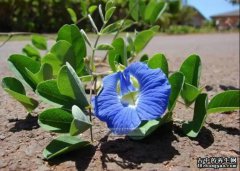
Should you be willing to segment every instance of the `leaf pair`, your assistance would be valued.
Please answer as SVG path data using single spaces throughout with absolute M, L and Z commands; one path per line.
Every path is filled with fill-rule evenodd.
M 38 48 L 40 50 L 47 50 L 47 41 L 45 37 L 40 35 L 34 34 L 36 35 L 32 35 L 31 42 L 32 40 L 32 45 L 28 44 L 22 49 L 23 53 L 25 53 L 27 56 L 32 58 L 37 61 L 40 61 L 41 56 L 39 50 L 38 52 Z
M 162 13 L 166 10 L 167 4 L 165 1 L 157 0 L 150 0 L 147 5 L 144 0 L 130 0 L 129 3 L 129 10 L 132 17 L 135 21 L 143 20 L 144 22 L 148 23 L 153 24 L 158 20 Z
M 74 104 L 78 106 L 83 110 L 85 110 L 85 107 L 89 105 L 82 82 L 81 82 L 73 68 L 72 68 L 70 64 L 67 63 L 66 65 L 62 67 L 57 77 L 57 80 L 51 80 L 45 81 L 39 84 L 37 88 L 37 92 L 42 98 L 46 100 L 63 106 L 68 109 L 72 107 Z
M 91 127 L 92 125 L 88 117 L 83 113 L 81 109 L 76 106 L 73 106 L 72 109 L 72 115 L 69 110 L 58 108 L 49 109 L 41 113 L 39 116 L 38 122 L 41 127 L 46 130 L 49 131 L 60 133 L 70 133 L 70 135 L 66 134 L 61 135 L 57 138 L 55 139 L 44 149 L 43 154 L 46 159 L 50 159 L 59 155 L 78 149 L 86 147 L 90 143 L 87 141 L 83 141 L 81 138 L 74 136 L 82 133 Z
M 234 90 L 232 91 L 228 91 L 218 94 L 215 96 L 213 98 L 208 104 L 208 101 L 207 94 L 200 94 L 197 98 L 195 103 L 193 120 L 184 124 L 183 125 L 183 130 L 186 135 L 193 138 L 197 137 L 198 134 L 203 126 L 206 119 L 207 115 L 213 113 L 217 113 L 229 111 L 239 110 L 240 106 L 240 91 L 238 90 Z
M 86 18 L 89 12 L 89 14 L 92 14 L 96 11 L 97 7 L 96 5 L 93 5 L 89 7 L 89 9 L 86 2 L 87 1 L 83 1 L 79 4 L 81 5 L 81 12 L 83 17 L 82 19 Z M 76 12 L 71 8 L 67 8 L 67 11 L 70 16 L 73 23 L 76 24 L 78 23 L 78 20 Z M 88 10 L 86 9 L 88 8 Z
M 35 109 L 38 105 L 38 102 L 34 99 L 27 96 L 24 87 L 20 81 L 15 78 L 11 77 L 4 77 L 2 81 L 2 86 L 5 91 L 14 98 L 18 101 L 26 108 L 28 112 L 30 112 Z
M 78 107 L 75 104 L 72 108 L 72 112 L 67 109 L 60 108 L 56 108 L 48 109 L 41 113 L 39 116 L 38 122 L 41 127 L 45 130 L 58 133 L 70 133 L 71 136 L 74 136 L 84 132 L 92 126 L 88 116 Z
M 78 74 L 80 74 L 84 67 L 84 57 L 86 57 L 86 47 L 84 39 L 80 31 L 76 25 L 65 25 L 58 31 L 57 43 L 52 47 L 50 51 L 47 55 L 43 57 L 42 62 L 43 64 L 46 63 L 52 66 L 53 70 L 53 74 L 56 76 L 58 73 L 61 67 L 67 62 L 71 64 Z
M 198 88 L 201 74 L 201 60 L 199 56 L 197 55 L 191 55 L 184 61 L 180 68 L 180 72 L 182 72 L 183 73 L 185 77 L 185 81 L 181 95 L 187 106 L 190 106 L 202 92 L 203 88 Z

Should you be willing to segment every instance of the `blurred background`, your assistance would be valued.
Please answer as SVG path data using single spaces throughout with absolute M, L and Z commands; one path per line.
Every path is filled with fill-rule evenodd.
M 55 33 L 64 24 L 72 23 L 70 16 L 66 8 L 72 8 L 76 13 L 78 19 L 83 19 L 78 24 L 79 27 L 84 29 L 87 31 L 92 31 L 91 26 L 88 20 L 84 20 L 84 16 L 86 16 L 87 10 L 91 5 L 97 5 L 101 3 L 103 7 L 107 0 L 29 0 L 0 0 L 0 32 L 27 32 L 50 33 Z M 239 30 L 239 0 L 180 0 L 178 4 L 179 8 L 173 6 L 169 8 L 167 12 L 162 15 L 158 21 L 157 24 L 161 26 L 161 32 L 172 34 L 203 32 L 207 32 L 235 30 Z M 113 21 L 125 17 L 129 11 L 127 0 L 114 0 L 118 7 L 112 18 Z M 100 17 L 97 11 L 92 14 L 98 28 L 102 25 Z M 145 27 L 140 25 L 135 25 L 126 31 L 133 31 L 136 29 L 140 30 Z

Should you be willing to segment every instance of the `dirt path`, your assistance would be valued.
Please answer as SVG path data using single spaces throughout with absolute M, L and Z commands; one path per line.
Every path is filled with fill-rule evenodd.
M 228 157 L 233 156 L 238 157 L 238 163 L 240 154 L 239 147 L 239 134 L 240 136 L 239 124 L 240 120 L 238 112 L 209 115 L 206 126 L 201 132 L 198 138 L 192 139 L 183 136 L 178 123 L 160 128 L 156 133 L 145 140 L 138 142 L 132 141 L 124 137 L 116 137 L 112 135 L 106 138 L 107 129 L 105 125 L 94 118 L 94 125 L 95 141 L 92 147 L 81 151 L 77 151 L 56 159 L 50 162 L 44 161 L 41 154 L 43 149 L 51 140 L 54 135 L 43 131 L 37 124 L 37 113 L 43 110 L 44 106 L 43 104 L 36 110 L 35 117 L 27 117 L 26 111 L 0 88 L 0 170 L 39 170 L 39 171 L 52 170 L 120 170 L 124 169 L 129 170 L 133 169 L 150 170 L 197 170 L 197 166 L 196 162 L 198 157 Z M 145 52 L 152 55 L 158 52 L 165 53 L 169 61 L 170 69 L 175 71 L 180 65 L 184 58 L 193 53 L 200 54 L 203 64 L 201 85 L 208 85 L 210 97 L 226 88 L 239 88 L 239 34 L 235 33 L 229 34 L 210 34 L 178 36 L 156 36 L 145 50 Z M 21 41 L 19 42 L 8 42 L 4 47 L 0 48 L 0 78 L 11 75 L 7 65 L 7 59 L 10 54 L 21 52 L 21 49 L 28 41 Z M 191 119 L 192 115 L 192 111 L 180 105 L 178 105 L 173 116 L 182 119 Z M 109 42 L 109 39 L 103 39 L 104 42 Z M 101 144 L 97 145 L 99 140 L 101 140 Z M 231 170 L 239 170 L 237 169 L 228 169 Z

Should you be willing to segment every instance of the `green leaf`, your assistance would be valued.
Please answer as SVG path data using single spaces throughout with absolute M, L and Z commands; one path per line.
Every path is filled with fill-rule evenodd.
M 143 121 L 139 127 L 127 135 L 132 139 L 137 140 L 140 140 L 145 138 L 153 133 L 157 128 L 166 123 L 170 121 L 171 121 L 172 115 L 172 114 L 173 113 L 169 112 L 167 113 L 161 118 L 154 120 L 147 121 Z
M 60 108 L 55 108 L 51 109 L 48 109 L 44 111 L 41 113 L 40 114 L 38 119 L 38 123 L 44 130 L 53 132 L 62 133 L 68 133 L 70 129 L 71 121 L 72 123 L 73 118 L 70 111 L 65 110 Z
M 40 63 L 30 58 L 23 55 L 15 54 L 13 55 L 11 55 L 8 60 L 9 62 L 10 69 L 15 73 L 17 77 L 21 79 L 27 85 L 28 85 L 34 90 L 36 89 L 36 85 L 34 81 L 29 76 L 26 69 L 27 69 L 33 73 L 37 73 L 40 69 Z
M 114 47 L 112 45 L 108 44 L 101 44 L 97 46 L 96 50 L 114 50 Z
M 230 111 L 239 110 L 240 106 L 240 91 L 238 90 L 229 90 L 216 95 L 213 98 L 210 102 L 208 106 L 208 111 L 207 109 L 208 114 L 213 113 L 217 113 Z
M 117 32 L 118 30 L 118 28 L 119 30 L 121 26 L 121 22 L 117 21 L 107 26 L 101 30 L 101 33 L 105 34 L 114 33 L 112 32 Z
M 128 28 L 132 26 L 134 22 L 131 20 L 119 20 L 107 26 L 103 29 L 102 29 L 101 33 L 105 34 L 112 33 L 116 32 L 120 29 L 121 32 Z
M 186 105 L 189 106 L 194 102 L 198 95 L 202 92 L 202 88 L 200 89 L 197 88 L 185 82 L 181 93 L 181 96 L 185 102 Z
M 88 12 L 87 9 L 87 1 L 83 0 L 81 2 L 80 0 L 81 12 L 81 13 L 83 17 L 87 17 Z
M 90 144 L 88 141 L 84 141 L 78 137 L 71 136 L 67 135 L 62 135 L 52 141 L 44 150 L 43 153 L 44 158 L 48 159 L 48 160 L 60 155 L 66 153 L 79 149 L 83 148 L 89 145 Z
M 72 106 L 73 105 L 77 103 L 72 98 L 62 95 L 59 90 L 57 85 L 57 81 L 55 80 L 46 80 L 48 81 L 41 82 L 37 87 L 37 92 L 38 94 L 44 101 L 52 103 L 55 105 L 57 104 L 61 106 L 63 106 L 70 109 Z
M 201 72 L 201 60 L 199 56 L 197 55 L 191 55 L 185 60 L 181 66 L 180 71 L 184 74 L 185 78 L 185 82 L 196 87 L 200 86 L 199 85 L 199 83 Z
M 83 82 L 89 82 L 93 80 L 93 76 L 91 75 L 88 75 L 80 77 L 80 80 Z
M 140 8 L 139 10 L 140 6 L 139 0 L 129 0 L 129 11 L 131 11 L 131 15 L 132 17 L 135 21 L 139 21 L 139 16 Z
M 169 77 L 169 82 L 171 86 L 171 92 L 169 100 L 168 109 L 171 113 L 172 112 L 176 104 L 176 102 L 179 96 L 184 84 L 184 75 L 182 73 L 178 72 L 174 73 Z
M 135 50 L 137 53 L 141 52 L 146 46 L 153 37 L 155 32 L 154 32 L 151 30 L 145 30 L 143 31 L 138 33 L 136 36 L 135 41 L 134 39 Z
M 169 6 L 168 12 L 169 10 L 171 14 L 175 14 L 180 11 L 180 10 L 182 6 L 181 1 L 179 0 L 172 0 L 168 2 Z
M 73 53 L 74 51 L 74 56 L 71 63 L 71 61 L 68 61 L 74 68 L 78 74 L 81 72 L 84 66 L 84 59 L 87 55 L 87 51 L 85 42 L 84 38 L 81 33 L 79 29 L 76 25 L 72 24 L 73 25 L 65 25 L 59 29 L 58 34 L 57 41 L 62 40 L 64 40 L 68 42 L 72 45 Z M 68 58 L 71 59 L 71 57 Z M 64 63 L 65 64 L 66 60 Z
M 102 10 L 102 6 L 101 3 L 98 7 L 98 11 L 100 16 L 103 23 L 105 22 L 104 15 Z
M 58 73 L 60 69 L 66 62 L 67 61 L 69 61 L 74 60 L 70 58 L 74 58 L 73 50 L 70 43 L 66 41 L 62 40 L 60 41 L 59 41 L 55 44 L 53 46 L 48 54 L 42 58 L 42 64 L 44 64 L 46 63 L 51 65 L 53 70 L 53 74 L 55 77 Z M 72 62 L 73 64 L 73 61 Z
M 85 110 L 85 107 L 89 106 L 89 105 L 84 88 L 81 81 L 80 80 L 74 70 L 68 62 L 65 67 L 63 66 L 60 71 L 57 80 L 58 87 L 61 94 L 72 98 L 73 99 L 79 102 L 78 106 L 83 110 Z
M 30 70 L 26 69 L 27 72 L 29 76 L 33 80 L 36 85 L 43 81 L 52 79 L 53 77 L 53 71 L 51 65 L 50 65 L 46 63 L 42 65 L 40 69 L 37 73 L 32 73 Z
M 111 18 L 113 14 L 116 9 L 116 7 L 112 7 L 106 11 L 105 18 L 105 22 L 108 22 L 110 18 Z
M 40 35 L 35 35 L 37 34 L 33 35 L 32 36 L 32 44 L 37 48 L 41 50 L 47 50 L 47 41 L 45 37 Z
M 114 4 L 112 0 L 108 0 L 105 6 L 105 11 L 109 10 L 111 7 L 114 7 Z
M 115 72 L 116 70 L 115 62 L 119 62 L 116 59 L 117 56 L 119 56 L 120 62 L 122 64 L 126 66 L 127 66 L 127 51 L 125 43 L 123 39 L 122 38 L 118 38 L 113 41 L 112 45 L 114 48 L 114 50 L 110 50 L 108 56 L 108 62 L 112 70 Z
M 97 8 L 97 6 L 95 5 L 91 5 L 93 6 L 90 6 L 88 10 L 89 14 L 93 14 Z
M 155 32 L 158 32 L 160 28 L 160 26 L 158 25 L 156 25 L 152 27 L 148 30 L 151 30 Z
M 32 46 L 28 44 L 22 49 L 23 53 L 24 53 L 29 57 L 30 57 L 36 60 L 39 60 L 40 56 L 40 54 L 38 50 Z
M 137 140 L 145 139 L 144 138 L 149 135 L 155 130 L 159 127 L 159 125 L 160 121 L 158 120 L 151 120 L 146 122 L 145 122 L 141 124 L 141 126 L 132 132 L 127 135 L 132 139 Z
M 140 59 L 141 62 L 147 62 L 148 63 L 149 58 L 147 54 L 144 54 Z
M 197 137 L 197 136 L 205 122 L 207 114 L 207 109 L 208 101 L 207 94 L 200 94 L 197 98 L 195 103 L 194 112 L 193 120 L 191 122 L 185 123 L 182 126 L 182 128 L 185 134 L 190 137 L 194 138 Z
M 77 16 L 75 12 L 72 8 L 67 8 L 67 10 L 70 16 L 72 21 L 74 22 L 72 23 L 77 23 Z
M 150 58 L 148 62 L 148 66 L 153 69 L 155 69 L 160 68 L 166 75 L 168 78 L 168 63 L 166 57 L 162 54 L 156 54 L 151 58 Z
M 128 58 L 132 56 L 132 54 L 135 50 L 135 48 L 133 40 L 129 33 L 128 32 L 126 36 L 128 44 L 127 48 L 128 52 L 129 53 L 131 54 L 128 54 Z
M 91 43 L 87 35 L 83 29 L 80 30 L 80 31 L 85 41 L 89 46 L 90 47 L 92 47 Z
M 27 111 L 31 112 L 33 110 L 38 106 L 38 102 L 35 100 L 31 98 L 26 96 L 26 92 L 24 88 L 24 87 L 20 81 L 15 78 L 11 77 L 4 77 L 2 81 L 2 88 L 10 95 L 15 99 L 21 103 L 27 110 Z
M 70 135 L 75 136 L 73 135 L 77 135 L 84 132 L 89 129 L 92 125 L 88 116 L 85 115 L 82 110 L 75 105 L 72 108 L 72 114 L 74 118 L 74 119 L 71 124 L 70 133 Z
M 120 20 L 120 24 L 121 22 L 122 24 L 120 32 L 122 32 L 126 30 L 126 29 L 130 27 L 135 23 L 131 20 L 128 19 L 124 20 Z
M 160 16 L 163 11 L 162 10 L 164 9 L 165 3 L 164 1 L 156 0 L 150 0 L 150 1 L 146 7 L 144 16 L 144 20 L 147 22 L 151 23 L 151 24 L 155 23 Z

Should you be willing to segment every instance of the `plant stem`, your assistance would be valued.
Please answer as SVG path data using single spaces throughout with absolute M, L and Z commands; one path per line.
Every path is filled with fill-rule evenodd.
M 87 18 L 86 16 L 81 18 L 75 23 L 78 24 Z
M 98 44 L 99 40 L 101 36 L 101 33 L 100 33 L 103 28 L 105 27 L 106 23 L 103 23 L 103 25 L 100 31 L 100 32 L 97 33 L 97 37 L 95 42 L 94 45 L 92 52 L 92 55 L 90 59 L 90 67 L 91 73 L 93 76 L 94 69 L 95 71 L 94 66 L 94 59 L 96 48 Z M 94 93 L 96 93 L 95 87 L 96 81 L 96 77 L 92 80 L 94 81 L 91 81 L 90 97 L 89 99 L 90 105 L 89 113 L 90 117 L 90 121 L 92 122 L 92 110 L 91 108 L 92 102 L 93 86 L 94 88 Z M 91 139 L 92 143 L 93 141 L 93 135 L 92 126 L 90 129 Z
M 131 8 L 127 15 L 128 16 L 124 16 L 126 17 L 124 18 L 122 23 L 116 34 L 114 36 L 113 40 L 111 41 L 113 41 L 117 38 L 121 31 L 123 26 L 124 26 L 126 19 L 130 16 L 132 11 L 134 10 L 138 3 L 138 0 L 136 0 L 135 4 L 134 4 L 133 8 Z M 103 62 L 105 62 L 107 58 L 108 54 L 108 52 L 107 52 L 102 61 Z

